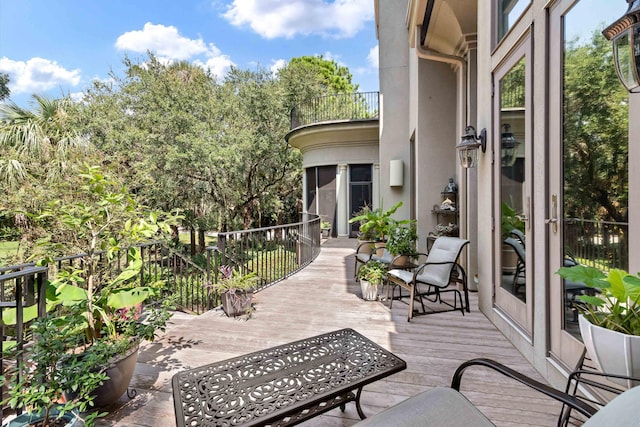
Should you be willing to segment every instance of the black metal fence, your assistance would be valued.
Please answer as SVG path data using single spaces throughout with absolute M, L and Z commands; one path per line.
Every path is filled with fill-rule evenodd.
M 291 112 L 291 129 L 310 124 L 322 122 L 344 120 L 356 120 L 373 119 L 379 117 L 379 92 L 363 92 L 359 93 L 336 94 L 320 97 L 308 100 L 293 108 Z
M 565 220 L 564 228 L 564 241 L 567 254 L 573 257 L 581 264 L 595 267 L 605 271 L 616 268 L 628 271 L 629 264 L 628 233 L 628 223 L 587 220 L 573 218 Z

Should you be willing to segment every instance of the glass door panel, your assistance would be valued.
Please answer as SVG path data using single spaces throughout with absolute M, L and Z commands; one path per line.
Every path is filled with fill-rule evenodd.
M 494 154 L 496 158 L 494 164 L 498 197 L 496 210 L 500 219 L 500 227 L 496 233 L 496 246 L 499 254 L 496 275 L 495 304 L 503 311 L 527 333 L 531 335 L 532 315 L 532 303 L 531 268 L 527 269 L 527 265 L 531 265 L 531 255 L 526 251 L 527 244 L 531 245 L 529 218 L 531 199 L 531 152 L 530 117 L 529 54 L 530 44 L 528 36 L 495 73 L 496 89 L 495 103 L 496 125 L 494 132 Z
M 551 349 L 555 357 L 570 367 L 579 356 L 582 346 L 577 320 L 579 297 L 591 291 L 582 285 L 562 280 L 554 272 L 562 266 L 589 265 L 605 270 L 612 268 L 628 268 L 627 222 L 628 196 L 628 95 L 618 80 L 611 59 L 611 46 L 600 34 L 604 22 L 612 22 L 624 13 L 624 4 L 617 10 L 606 0 L 583 0 L 579 2 L 563 1 L 553 7 L 551 15 L 551 38 L 562 42 L 553 45 L 551 52 L 551 68 L 550 93 L 558 96 L 551 99 L 550 110 L 551 143 L 549 236 L 550 248 Z M 584 19 L 595 15 L 599 19 Z

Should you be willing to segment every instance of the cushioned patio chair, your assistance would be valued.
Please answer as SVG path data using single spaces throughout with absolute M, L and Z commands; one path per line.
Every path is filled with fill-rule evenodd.
M 387 266 L 387 269 L 391 269 L 404 266 L 399 265 L 398 260 L 400 256 L 394 256 L 385 248 L 383 248 L 382 256 L 377 256 L 375 248 L 372 253 L 361 250 L 368 245 L 374 244 L 372 242 L 363 242 L 357 247 L 354 259 L 355 264 L 354 267 L 354 274 L 357 280 L 357 274 L 360 266 L 372 260 L 381 262 Z
M 543 394 L 564 404 L 589 419 L 582 425 L 589 427 L 638 427 L 640 423 L 640 415 L 638 411 L 638 402 L 640 402 L 640 386 L 628 390 L 615 398 L 599 410 L 595 407 L 574 396 L 555 389 L 517 372 L 495 361 L 487 359 L 474 359 L 461 364 L 454 374 L 450 388 L 438 387 L 425 391 L 356 424 L 359 427 L 389 426 L 400 427 L 428 427 L 433 426 L 442 427 L 493 426 L 494 424 L 459 391 L 463 372 L 471 366 L 483 366 L 494 370 Z M 559 418 L 559 425 L 563 419 Z
M 410 291 L 408 322 L 414 315 L 414 303 L 416 299 L 420 301 L 422 308 L 421 314 L 428 314 L 459 310 L 464 314 L 465 310 L 469 313 L 469 300 L 466 274 L 463 268 L 459 265 L 458 260 L 463 249 L 470 241 L 455 237 L 440 236 L 436 239 L 426 257 L 426 261 L 411 271 L 404 269 L 391 269 L 387 274 L 388 285 L 391 289 L 390 305 L 392 305 L 395 294 L 395 288 L 406 289 Z M 437 311 L 427 311 L 422 298 L 432 302 L 444 304 L 451 308 Z M 453 305 L 448 301 L 442 299 L 442 294 L 452 292 L 454 296 Z M 463 295 L 458 288 L 459 283 L 462 287 Z

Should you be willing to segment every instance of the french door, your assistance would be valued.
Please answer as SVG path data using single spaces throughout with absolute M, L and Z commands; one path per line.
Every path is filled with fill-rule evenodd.
M 527 247 L 533 248 L 534 241 L 530 216 L 532 208 L 532 193 L 533 177 L 531 164 L 534 151 L 532 144 L 531 119 L 532 114 L 531 69 L 532 60 L 530 35 L 525 35 L 494 71 L 494 118 L 493 123 L 494 159 L 493 165 L 495 191 L 494 210 L 497 214 L 495 231 L 496 265 L 494 288 L 494 305 L 519 326 L 526 336 L 531 337 L 533 317 L 533 267 L 533 250 L 527 251 Z

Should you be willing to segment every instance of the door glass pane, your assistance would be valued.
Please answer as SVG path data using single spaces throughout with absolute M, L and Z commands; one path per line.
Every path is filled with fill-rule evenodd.
M 603 22 L 612 22 L 624 13 L 624 5 L 612 9 L 609 0 L 582 0 L 565 15 L 564 24 L 563 87 L 563 200 L 562 243 L 563 265 L 570 266 L 575 264 L 590 265 L 606 271 L 612 268 L 628 269 L 628 94 L 618 79 L 611 58 L 611 45 L 600 33 L 604 26 Z M 579 338 L 576 304 L 582 304 L 579 297 L 592 291 L 578 283 L 564 281 L 563 286 L 563 326 L 566 331 Z
M 500 113 L 501 139 L 500 162 L 501 166 L 500 183 L 502 250 L 501 254 L 502 288 L 526 303 L 526 252 L 524 213 L 525 202 L 528 197 L 525 190 L 526 163 L 525 155 L 526 151 L 525 146 L 526 135 L 525 120 L 525 58 L 523 57 L 504 76 L 500 81 Z
M 355 216 L 363 208 L 372 206 L 372 164 L 365 164 L 363 165 L 350 165 L 350 199 L 351 217 Z M 359 223 L 350 223 L 350 237 L 357 237 L 359 230 Z
M 499 0 L 498 5 L 498 41 L 500 41 L 514 24 L 520 16 L 526 7 L 531 2 L 528 0 Z
M 306 185 L 307 183 L 306 192 L 306 198 L 307 204 L 306 208 L 308 213 L 317 213 L 316 194 L 317 191 L 316 168 L 312 167 L 306 169 Z

